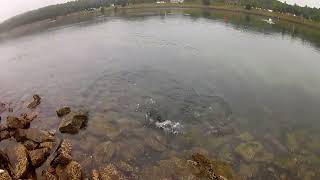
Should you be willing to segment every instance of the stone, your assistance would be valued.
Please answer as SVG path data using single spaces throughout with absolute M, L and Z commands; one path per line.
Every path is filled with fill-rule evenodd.
M 156 151 L 161 152 L 165 150 L 166 150 L 166 146 L 164 145 L 164 141 L 162 137 L 160 136 L 154 135 L 156 136 L 149 136 L 145 138 L 145 144 L 153 150 Z
M 235 152 L 240 155 L 243 159 L 249 161 L 253 159 L 257 153 L 262 151 L 263 150 L 263 146 L 260 143 L 256 142 L 249 142 L 245 143 L 242 143 L 236 147 Z
M 115 153 L 116 152 L 116 148 L 115 144 L 110 141 L 108 141 L 103 143 L 102 143 L 97 146 L 94 153 L 94 156 L 97 162 L 100 162 L 105 163 L 110 162 L 110 161 Z
M 27 108 L 32 109 L 36 108 L 39 104 L 40 106 L 41 100 L 41 99 L 39 95 L 33 95 L 33 101 L 32 102 L 28 104 Z
M 99 172 L 100 176 L 100 180 L 110 180 L 115 179 L 120 180 L 124 180 L 126 179 L 124 175 L 112 164 L 109 164 L 105 166 L 101 168 L 100 168 Z
M 6 170 L 4 170 L 0 169 L 0 180 L 12 180 L 12 179 L 8 171 Z
M 90 179 L 95 180 L 100 180 L 100 176 L 98 171 L 96 170 L 92 170 L 91 176 L 92 178 Z
M 40 130 L 35 128 L 30 128 L 28 129 L 18 129 L 16 133 L 16 138 L 18 141 L 31 140 L 35 142 L 40 143 L 48 141 L 54 141 L 54 136 L 50 133 L 47 131 Z
M 87 113 L 80 111 L 78 112 L 72 112 L 67 115 L 63 118 L 61 123 L 59 127 L 60 132 L 63 133 L 67 133 L 74 134 L 78 133 L 81 128 L 84 127 L 85 124 L 88 118 L 88 117 Z
M 116 163 L 115 166 L 120 170 L 127 173 L 132 173 L 134 170 L 134 168 L 129 164 L 123 161 L 120 161 Z
M 23 144 L 27 149 L 27 150 L 31 151 L 29 150 L 33 150 L 37 148 L 38 146 L 39 145 L 35 142 L 31 140 L 25 140 L 27 141 L 23 142 Z
M 0 141 L 6 139 L 10 138 L 10 132 L 6 130 L 2 131 L 0 131 Z
M 14 116 L 9 116 L 8 115 L 7 120 L 6 122 L 8 127 L 11 128 L 17 129 L 18 128 L 26 128 L 30 125 L 30 121 L 26 119 L 22 118 L 12 117 Z
M 29 166 L 27 149 L 21 144 L 18 143 L 13 141 L 7 140 L 5 140 L 0 142 L 0 151 L 1 151 L 5 153 L 8 159 L 8 165 L 10 170 L 12 174 L 14 179 L 19 179 L 24 177 L 27 175 Z
M 80 164 L 75 161 L 71 161 L 71 162 L 66 165 L 67 166 L 59 165 L 58 165 L 56 169 L 56 173 L 58 177 L 58 179 L 63 180 L 81 180 L 82 178 L 82 168 Z
M 31 163 L 34 167 L 38 167 L 44 163 L 46 159 L 46 157 L 50 154 L 48 149 L 46 148 L 40 148 L 42 149 L 38 149 L 30 151 L 29 150 L 29 154 L 31 162 Z
M 61 117 L 66 115 L 70 113 L 71 112 L 71 108 L 69 107 L 65 107 L 67 106 L 63 107 L 57 110 L 56 112 L 58 117 Z
M 58 148 L 57 154 L 51 163 L 52 166 L 55 167 L 60 164 L 62 165 L 66 165 L 72 161 L 71 150 L 72 152 L 72 146 L 69 140 L 63 140 L 61 144 L 59 150 Z
M 57 144 L 54 142 L 44 142 L 39 144 L 39 148 L 46 148 L 50 150 L 52 150 L 52 148 Z

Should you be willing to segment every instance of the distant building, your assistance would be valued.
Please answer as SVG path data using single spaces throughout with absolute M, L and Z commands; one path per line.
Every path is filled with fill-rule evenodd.
M 158 1 L 155 3 L 160 4 L 167 3 L 164 1 Z
M 185 1 L 183 0 L 170 0 L 170 3 L 183 3 Z

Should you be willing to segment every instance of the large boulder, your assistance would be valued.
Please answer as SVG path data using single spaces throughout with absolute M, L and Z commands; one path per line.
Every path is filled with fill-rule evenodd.
M 54 141 L 54 136 L 50 133 L 46 131 L 41 130 L 34 128 L 30 128 L 28 129 L 18 129 L 16 132 L 16 138 L 18 141 L 31 140 L 35 142 L 40 143 L 48 141 Z
M 50 153 L 48 149 L 46 148 L 40 148 L 42 149 L 38 149 L 30 151 L 29 150 L 29 154 L 31 162 L 34 167 L 38 167 L 45 162 L 46 158 Z
M 78 112 L 72 112 L 67 115 L 63 118 L 61 123 L 59 127 L 60 132 L 63 133 L 68 133 L 73 134 L 78 133 L 81 128 L 84 127 L 85 124 L 88 118 L 88 113 L 80 111 Z
M 14 176 L 14 179 L 19 179 L 24 177 L 27 175 L 29 166 L 27 149 L 21 144 L 18 143 L 13 141 L 7 140 L 5 140 L 0 142 L 0 151 L 4 152 L 6 155 L 8 159 L 8 165 L 12 175 Z

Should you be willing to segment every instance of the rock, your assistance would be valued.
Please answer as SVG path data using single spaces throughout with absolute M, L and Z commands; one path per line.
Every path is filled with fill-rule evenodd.
M 39 167 L 46 159 L 46 158 L 49 154 L 49 150 L 46 148 L 40 148 L 42 149 L 38 149 L 30 151 L 29 154 L 31 162 L 34 167 Z
M 0 131 L 0 141 L 6 139 L 10 138 L 10 132 L 6 130 L 2 131 Z
M 37 148 L 38 146 L 39 145 L 35 142 L 31 140 L 25 140 L 27 141 L 23 142 L 24 146 L 28 149 L 27 150 L 31 151 L 29 150 L 33 150 Z
M 16 133 L 16 138 L 18 141 L 31 140 L 35 142 L 40 143 L 48 141 L 54 141 L 54 136 L 47 131 L 43 131 L 35 128 L 31 128 L 27 129 L 18 129 Z
M 79 111 L 80 112 L 72 112 L 67 115 L 62 119 L 62 123 L 60 124 L 59 129 L 61 133 L 68 133 L 73 134 L 78 133 L 80 129 L 84 126 L 88 118 L 88 117 L 87 113 Z
M 0 142 L 0 151 L 4 152 L 7 156 L 8 158 L 8 162 L 9 168 L 11 172 L 14 177 L 14 179 L 17 179 L 25 177 L 27 175 L 29 166 L 27 149 L 22 145 L 16 142 L 8 140 L 5 140 Z
M 199 177 L 202 177 L 214 180 L 218 180 L 233 179 L 234 174 L 232 169 L 230 165 L 224 162 L 220 161 L 214 161 L 209 159 L 203 155 L 199 153 L 194 153 L 196 154 L 192 155 L 192 158 L 195 163 L 193 169 L 194 167 L 197 171 L 197 174 L 195 174 Z
M 134 170 L 134 168 L 129 164 L 123 161 L 119 161 L 121 162 L 118 162 L 115 164 L 118 169 L 124 172 L 128 173 L 132 173 Z
M 97 146 L 94 153 L 94 156 L 97 162 L 100 162 L 105 163 L 110 162 L 111 159 L 116 151 L 116 147 L 115 144 L 110 141 L 109 141 L 102 143 Z
M 65 107 L 67 106 L 63 107 L 57 110 L 56 112 L 58 117 L 61 117 L 66 115 L 70 113 L 71 112 L 71 108 L 69 107 Z
M 161 152 L 165 150 L 166 150 L 166 146 L 163 144 L 165 144 L 164 139 L 160 136 L 157 135 L 153 136 L 149 136 L 145 138 L 145 142 L 147 146 L 149 146 L 152 150 L 156 151 Z
M 52 148 L 57 144 L 54 142 L 42 142 L 44 143 L 40 143 L 39 148 L 46 148 L 50 150 L 51 152 Z
M 263 149 L 263 147 L 260 143 L 256 142 L 248 142 L 246 143 L 242 143 L 236 147 L 235 152 L 239 154 L 242 158 L 248 161 L 252 160 L 259 151 L 260 153 Z
M 0 103 L 0 114 L 1 114 L 7 110 L 6 107 L 7 106 L 3 103 Z M 1 117 L 0 119 L 1 121 Z
M 241 134 L 240 133 L 239 138 L 243 141 L 249 142 L 254 140 L 254 138 L 249 132 L 245 132 Z
M 5 153 L 5 151 L 4 153 L 1 149 L 0 152 L 0 169 L 3 168 L 3 169 L 6 168 L 9 161 L 7 155 Z
M 92 174 L 91 172 L 92 176 L 91 174 L 92 178 L 90 179 L 95 180 L 100 180 L 100 176 L 98 171 L 96 170 L 92 170 Z
M 80 164 L 75 161 L 71 161 L 71 162 L 66 165 L 67 166 L 59 165 L 57 166 L 56 170 L 56 174 L 57 174 L 59 179 L 62 180 L 81 180 L 82 178 L 82 169 Z
M 54 159 L 51 163 L 51 166 L 55 167 L 60 164 L 62 165 L 66 165 L 70 162 L 72 161 L 71 150 L 72 152 L 72 146 L 69 140 L 63 140 L 63 142 L 61 144 L 59 149 L 58 150 L 57 154 Z
M 27 108 L 32 109 L 36 108 L 39 104 L 40 106 L 41 100 L 41 99 L 39 95 L 34 95 L 33 97 L 33 101 L 32 102 L 28 104 Z
M 122 180 L 126 179 L 124 175 L 112 164 L 109 164 L 104 167 L 100 168 L 99 172 L 100 176 L 100 180 L 111 180 L 115 179 L 118 180 Z
M 11 128 L 17 129 L 18 128 L 27 128 L 30 124 L 31 121 L 28 120 L 24 118 L 19 118 L 11 116 L 9 116 L 8 115 L 7 120 L 6 122 L 8 127 Z
M 0 180 L 12 180 L 12 179 L 8 171 L 6 170 L 4 170 L 0 169 Z
M 116 147 L 117 149 L 116 154 L 117 152 L 117 156 L 121 157 L 124 160 L 129 161 L 133 161 L 135 160 L 144 154 L 145 150 L 145 145 L 143 140 L 135 139 L 128 139 L 117 143 Z

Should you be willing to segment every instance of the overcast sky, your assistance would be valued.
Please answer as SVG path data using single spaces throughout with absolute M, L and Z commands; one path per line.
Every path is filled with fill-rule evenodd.
M 61 3 L 66 2 L 72 0 L 0 0 L 0 22 L 1 22 L 11 17 L 24 12 L 42 7 L 49 5 Z M 320 7 L 320 0 L 286 0 L 286 2 L 290 4 L 296 3 L 303 6 L 307 4 L 309 6 L 311 6 Z M 280 0 L 284 2 L 285 0 Z

